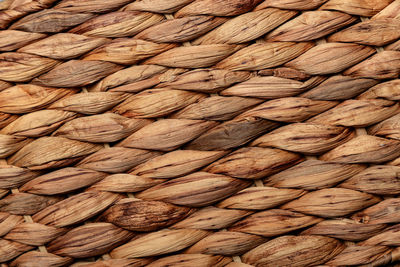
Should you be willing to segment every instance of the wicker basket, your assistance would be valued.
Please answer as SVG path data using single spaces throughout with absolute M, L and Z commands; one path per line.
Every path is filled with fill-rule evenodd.
M 3 0 L 0 4 L 0 222 L 0 266 L 84 266 L 88 267 L 115 266 L 241 267 L 250 266 L 395 266 L 400 257 L 400 81 L 400 0 L 78 0 Z

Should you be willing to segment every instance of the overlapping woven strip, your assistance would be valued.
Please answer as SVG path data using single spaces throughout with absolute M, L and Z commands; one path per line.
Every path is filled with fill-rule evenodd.
M 390 266 L 400 259 L 400 28 L 400 0 L 23 0 L 3 0 L 0 4 L 0 258 L 1 266 L 84 266 L 88 267 L 115 266 L 241 267 L 258 266 Z

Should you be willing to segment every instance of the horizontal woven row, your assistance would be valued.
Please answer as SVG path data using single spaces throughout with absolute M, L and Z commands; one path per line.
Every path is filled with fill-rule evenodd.
M 400 53 L 400 0 L 96 0 L 5 0 L 0 3 L 0 261 L 3 266 L 60 266 L 115 267 L 166 266 L 188 267 L 311 266 L 395 266 L 400 259 Z

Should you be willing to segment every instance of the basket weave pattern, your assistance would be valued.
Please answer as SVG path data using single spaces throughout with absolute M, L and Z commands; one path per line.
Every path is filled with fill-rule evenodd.
M 392 264 L 400 259 L 400 82 L 400 0 L 60 0 L 5 0 L 0 3 L 0 260 L 1 266 L 117 266 L 245 267 L 250 266 L 380 266 Z

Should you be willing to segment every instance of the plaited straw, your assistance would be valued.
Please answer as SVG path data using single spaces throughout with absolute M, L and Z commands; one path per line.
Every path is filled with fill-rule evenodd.
M 58 0 L 2 0 L 0 7 L 0 266 L 162 267 L 341 266 L 395 266 L 400 259 L 400 78 L 400 0 Z

